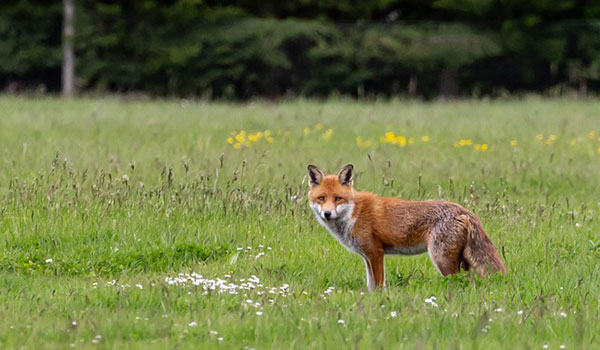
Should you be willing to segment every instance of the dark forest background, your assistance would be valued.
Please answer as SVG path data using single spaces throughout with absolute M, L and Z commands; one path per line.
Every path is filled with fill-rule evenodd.
M 105 1 L 75 0 L 75 33 L 73 44 L 75 56 L 75 85 L 78 91 L 96 93 L 141 93 L 150 95 L 233 99 L 240 100 L 257 97 L 274 98 L 285 96 L 325 97 L 334 94 L 367 97 L 416 96 L 426 98 L 461 96 L 500 96 L 529 92 L 553 95 L 597 93 L 600 89 L 600 1 L 560 0 L 360 0 L 266 0 L 262 1 L 240 0 Z M 0 2 L 0 89 L 13 92 L 26 91 L 59 92 L 61 87 L 63 1 L 18 0 Z

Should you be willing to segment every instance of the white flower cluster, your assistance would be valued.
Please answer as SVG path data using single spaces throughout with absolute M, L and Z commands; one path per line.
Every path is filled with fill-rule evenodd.
M 248 278 L 244 278 L 234 281 L 230 275 L 224 275 L 226 279 L 216 278 L 212 279 L 203 277 L 202 275 L 195 273 L 187 274 L 179 273 L 177 277 L 166 277 L 164 281 L 170 285 L 188 285 L 199 286 L 206 292 L 214 291 L 220 294 L 239 294 L 240 291 L 256 291 L 257 295 L 262 295 L 266 293 L 271 294 L 276 294 L 286 296 L 290 294 L 291 292 L 289 284 L 284 284 L 280 287 L 274 287 L 268 288 L 263 285 L 258 277 L 254 275 Z
M 335 291 L 335 287 L 331 286 L 329 287 L 323 292 L 325 296 L 326 295 L 329 295 Z
M 438 299 L 434 296 L 432 296 L 430 297 L 425 299 L 425 303 L 431 305 L 433 307 L 437 307 L 438 305 L 435 301 Z

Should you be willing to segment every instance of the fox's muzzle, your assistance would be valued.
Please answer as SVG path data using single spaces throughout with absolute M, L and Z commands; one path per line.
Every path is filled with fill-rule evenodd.
M 337 208 L 335 208 L 332 210 L 322 210 L 322 208 L 319 208 L 317 212 L 317 213 L 320 217 L 322 219 L 326 221 L 331 221 L 336 219 L 340 216 L 339 215 Z
M 317 203 L 315 203 L 311 202 L 310 205 L 316 215 L 317 216 L 321 219 L 326 221 L 330 221 L 338 218 L 339 214 L 337 208 L 334 207 L 333 210 L 325 210 L 322 206 Z

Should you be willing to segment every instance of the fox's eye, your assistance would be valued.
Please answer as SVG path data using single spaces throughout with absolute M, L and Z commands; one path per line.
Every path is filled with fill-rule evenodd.
M 343 198 L 339 197 L 336 197 L 335 200 L 337 202 L 341 201 Z
M 326 199 L 322 196 L 321 196 L 317 198 L 319 201 L 323 201 Z

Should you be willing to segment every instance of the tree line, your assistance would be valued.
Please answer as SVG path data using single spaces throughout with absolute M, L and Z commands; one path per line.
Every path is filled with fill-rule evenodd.
M 37 90 L 55 92 L 70 80 L 78 91 L 120 93 L 141 92 L 149 95 L 238 99 L 258 97 L 351 95 L 358 97 L 383 96 L 418 96 L 426 98 L 441 96 L 498 96 L 529 91 L 552 94 L 578 93 L 583 95 L 600 90 L 600 2 L 579 0 L 532 1 L 512 0 L 408 0 L 324 1 L 172 0 L 168 1 L 148 0 L 68 0 L 62 1 L 16 0 L 0 3 L 0 86 L 9 91 Z M 69 75 L 69 62 L 73 63 L 73 79 Z M 67 9 L 72 4 L 70 22 Z

